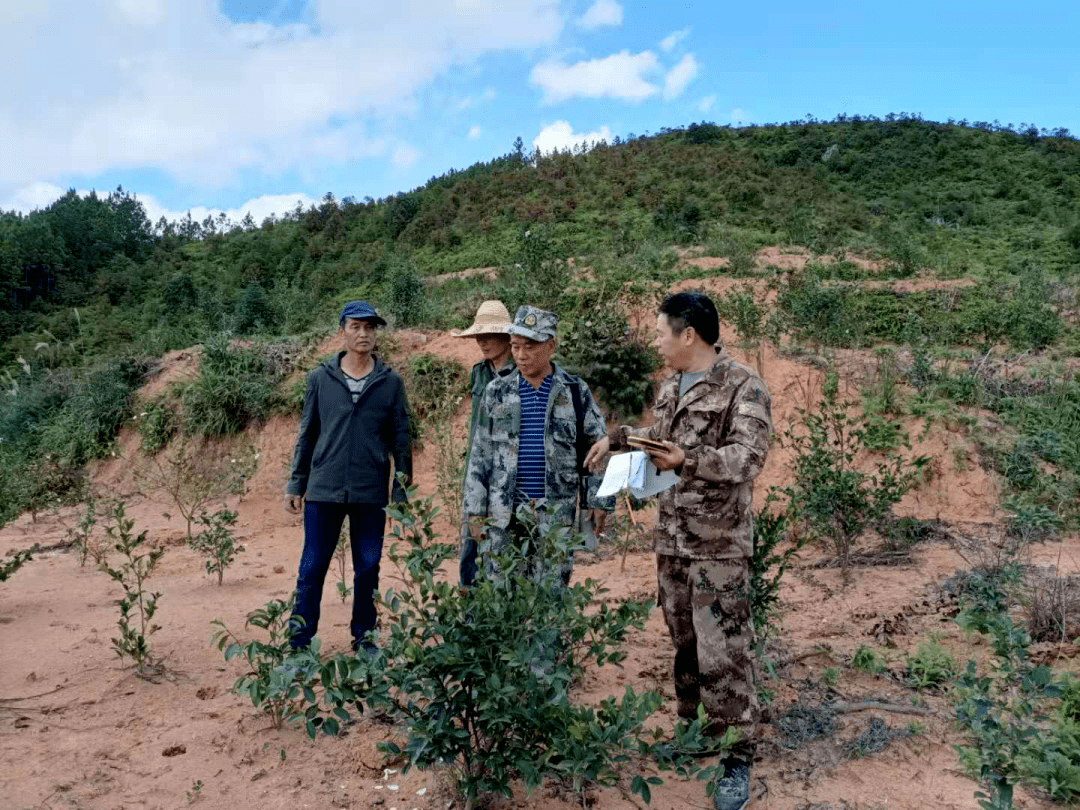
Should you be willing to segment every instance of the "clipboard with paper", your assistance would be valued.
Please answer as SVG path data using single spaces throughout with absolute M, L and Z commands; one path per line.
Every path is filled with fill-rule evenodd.
M 612 456 L 608 464 L 602 481 L 597 492 L 597 497 L 607 497 L 625 490 L 639 500 L 651 497 L 675 485 L 679 477 L 672 471 L 660 471 L 651 462 L 647 454 L 638 450 Z

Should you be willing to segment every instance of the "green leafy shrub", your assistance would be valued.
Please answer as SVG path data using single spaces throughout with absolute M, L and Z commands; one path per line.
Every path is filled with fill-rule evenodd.
M 134 520 L 127 518 L 123 503 L 117 503 L 108 515 L 110 523 L 105 530 L 110 539 L 115 541 L 114 549 L 121 557 L 119 564 L 114 567 L 105 561 L 99 568 L 122 587 L 124 594 L 116 603 L 121 611 L 118 623 L 119 635 L 112 639 L 113 648 L 120 659 L 131 658 L 140 675 L 149 675 L 157 666 L 150 651 L 149 637 L 161 627 L 153 622 L 160 593 L 147 591 L 146 584 L 165 552 L 162 548 L 143 552 L 141 548 L 146 542 L 146 530 L 137 535 L 133 534 Z
M 122 359 L 109 362 L 89 372 L 81 379 L 63 405 L 52 417 L 39 426 L 41 451 L 71 465 L 81 465 L 92 459 L 108 455 L 112 447 L 114 438 L 122 425 L 131 417 L 135 392 L 144 379 L 149 364 L 144 360 Z
M 956 665 L 952 658 L 935 639 L 932 638 L 920 644 L 915 653 L 906 657 L 905 675 L 909 683 L 919 689 L 939 688 L 950 682 L 956 673 Z
M 791 515 L 812 537 L 835 548 L 846 578 L 851 550 L 857 538 L 865 529 L 876 526 L 891 514 L 891 509 L 918 480 L 919 472 L 929 459 L 920 457 L 908 462 L 897 456 L 877 460 L 871 473 L 860 470 L 854 464 L 855 457 L 866 444 L 866 432 L 857 419 L 848 416 L 847 410 L 852 404 L 838 402 L 835 384 L 825 387 L 823 400 L 814 412 L 799 409 L 800 422 L 783 433 L 782 442 L 795 451 L 795 482 L 783 490 L 789 497 Z
M 154 455 L 161 451 L 175 435 L 179 426 L 179 417 L 175 407 L 168 398 L 163 396 L 155 399 L 143 405 L 141 411 L 133 417 L 141 439 L 141 446 L 144 453 Z
M 861 644 L 853 655 L 851 664 L 853 668 L 872 674 L 877 674 L 883 672 L 885 668 L 885 664 L 874 649 Z
M 227 335 L 219 335 L 207 341 L 202 350 L 198 377 L 185 388 L 182 395 L 184 428 L 188 433 L 204 436 L 233 435 L 244 429 L 250 422 L 260 420 L 269 415 L 276 402 L 276 384 L 288 369 L 288 365 L 276 363 L 269 354 L 254 347 L 231 347 Z
M 753 553 L 749 563 L 752 619 L 757 633 L 764 637 L 768 635 L 779 600 L 781 579 L 805 541 L 805 537 L 792 538 L 790 530 L 790 518 L 788 512 L 772 512 L 771 505 L 776 499 L 774 493 L 770 493 L 763 508 L 755 515 Z M 781 545 L 790 541 L 790 545 L 781 551 Z
M 428 310 L 425 284 L 423 279 L 411 261 L 399 259 L 395 261 L 391 269 L 388 281 L 388 309 L 390 314 L 394 316 L 399 326 L 414 326 L 424 322 Z
M 266 632 L 266 640 L 243 641 L 225 626 L 221 619 L 215 619 L 210 623 L 217 628 L 213 636 L 213 642 L 228 661 L 238 656 L 246 662 L 249 670 L 237 679 L 232 688 L 233 693 L 248 697 L 254 706 L 264 712 L 270 719 L 273 728 L 279 729 L 288 721 L 302 717 L 306 699 L 316 700 L 310 684 L 310 665 L 290 647 L 289 639 L 296 631 L 300 618 L 291 618 L 292 598 L 288 600 L 272 600 L 263 607 L 248 613 L 245 628 L 256 627 Z M 319 645 L 316 638 L 311 644 Z
M 136 472 L 136 478 L 142 484 L 156 490 L 164 491 L 176 506 L 186 524 L 187 538 L 192 539 L 192 525 L 214 500 L 221 498 L 228 491 L 234 475 L 223 453 L 209 445 L 197 446 L 177 443 L 163 456 L 151 456 Z
M 409 356 L 406 373 L 411 418 L 418 421 L 434 422 L 444 419 L 455 411 L 466 393 L 468 372 L 461 363 L 453 359 L 439 357 L 430 353 L 420 353 Z
M 660 367 L 660 359 L 643 329 L 632 328 L 620 306 L 599 302 L 586 308 L 575 317 L 560 344 L 560 352 L 568 369 L 586 380 L 592 393 L 607 405 L 614 417 L 638 414 L 650 403 L 654 387 L 649 375 Z
M 404 758 L 404 769 L 450 766 L 469 809 L 485 794 L 511 795 L 512 780 L 520 778 L 531 792 L 547 777 L 571 780 L 575 792 L 593 784 L 621 784 L 627 769 L 635 773 L 628 788 L 648 800 L 658 767 L 708 778 L 716 771 L 699 767 L 684 753 L 730 745 L 737 733 L 710 743 L 701 735 L 705 715 L 690 725 L 680 724 L 673 741 L 643 727 L 645 719 L 661 705 L 658 694 L 627 691 L 620 699 L 610 698 L 597 706 L 571 705 L 568 692 L 589 665 L 619 664 L 626 656 L 620 648 L 631 628 L 641 628 L 650 605 L 628 601 L 611 608 L 601 597 L 605 591 L 594 580 L 563 587 L 558 571 L 568 549 L 557 533 L 535 536 L 523 547 L 498 556 L 495 576 L 482 575 L 475 586 L 464 590 L 445 580 L 440 567 L 456 555 L 456 545 L 439 542 L 433 528 L 433 498 L 419 499 L 412 493 L 409 501 L 387 508 L 393 522 L 388 557 L 401 572 L 402 584 L 379 595 L 382 616 L 381 653 L 358 670 L 354 664 L 324 667 L 323 685 L 329 691 L 343 676 L 355 685 L 359 676 L 366 702 L 387 712 L 407 730 L 404 746 L 393 741 L 379 744 L 385 752 Z
M 235 560 L 236 554 L 245 551 L 244 545 L 237 545 L 231 527 L 236 524 L 237 513 L 229 510 L 220 510 L 211 515 L 201 514 L 198 519 L 205 528 L 189 540 L 190 547 L 207 557 L 205 564 L 207 573 L 217 575 L 217 585 L 222 586 L 224 572 Z

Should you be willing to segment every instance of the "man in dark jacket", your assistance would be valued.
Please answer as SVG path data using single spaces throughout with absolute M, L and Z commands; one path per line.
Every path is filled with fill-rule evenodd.
M 339 335 L 343 338 L 344 350 L 309 373 L 301 421 L 284 507 L 292 514 L 304 513 L 304 546 L 300 562 L 293 615 L 304 620 L 290 641 L 294 648 L 306 647 L 317 632 L 324 580 L 336 547 L 344 518 L 348 515 L 354 575 L 354 602 L 350 626 L 354 649 L 374 654 L 376 647 L 368 636 L 377 623 L 373 593 L 377 589 L 390 481 L 392 455 L 394 469 L 411 479 L 411 455 L 408 405 L 402 379 L 374 353 L 377 328 L 386 323 L 365 300 L 347 303 L 341 314 Z M 405 500 L 405 493 L 394 481 L 393 501 Z

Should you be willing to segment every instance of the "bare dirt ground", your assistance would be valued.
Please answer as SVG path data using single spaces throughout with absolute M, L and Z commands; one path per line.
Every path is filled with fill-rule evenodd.
M 97 465 L 92 478 L 100 495 L 126 497 L 130 516 L 167 552 L 151 584 L 161 593 L 154 649 L 164 657 L 168 677 L 158 684 L 141 680 L 115 658 L 109 641 L 116 630 L 118 586 L 62 548 L 42 553 L 0 588 L 0 808 L 228 808 L 232 810 L 315 808 L 448 809 L 453 803 L 440 774 L 386 770 L 374 744 L 401 732 L 365 716 L 340 738 L 310 741 L 301 728 L 270 729 L 265 718 L 228 690 L 241 670 L 210 645 L 211 619 L 222 618 L 233 630 L 242 630 L 246 613 L 273 598 L 287 598 L 293 586 L 303 536 L 300 520 L 283 512 L 281 496 L 297 422 L 280 416 L 247 434 L 260 452 L 260 467 L 243 502 L 228 501 L 240 514 L 236 533 L 247 548 L 218 588 L 195 553 L 183 544 L 184 528 L 160 493 L 141 493 L 132 472 L 139 462 L 138 437 L 125 430 L 117 444 L 118 457 Z M 961 743 L 947 696 L 914 693 L 890 674 L 872 676 L 844 666 L 861 643 L 877 647 L 897 673 L 903 656 L 934 631 L 959 660 L 985 656 L 985 644 L 965 636 L 948 618 L 954 606 L 941 596 L 939 585 L 967 563 L 948 543 L 917 545 L 910 562 L 857 568 L 846 586 L 837 568 L 816 566 L 828 555 L 809 548 L 783 581 L 781 626 L 769 649 L 772 660 L 796 659 L 762 681 L 772 694 L 753 775 L 754 807 L 780 810 L 974 808 L 976 784 L 961 774 L 952 744 Z M 1000 523 L 997 481 L 974 463 L 959 471 L 948 460 L 969 441 L 958 431 L 936 422 L 912 450 L 941 460 L 931 481 L 903 501 L 899 513 L 943 521 L 977 542 Z M 620 693 L 628 685 L 662 690 L 667 704 L 652 723 L 666 729 L 673 725 L 672 650 L 660 612 L 654 609 L 643 632 L 634 634 L 624 668 L 607 667 L 589 673 L 579 695 L 583 701 Z M 864 711 L 836 715 L 833 733 L 795 748 L 775 722 L 795 705 L 818 706 L 824 699 L 856 702 L 874 698 L 909 707 L 918 698 L 920 714 Z M 655 598 L 655 571 L 651 553 L 632 552 L 622 573 L 618 554 L 602 545 L 597 554 L 580 556 L 574 576 L 599 578 L 610 590 L 608 599 Z M 766 350 L 765 375 L 774 399 L 774 422 L 782 430 L 820 391 L 820 372 Z M 61 545 L 79 510 L 68 507 L 40 516 L 36 524 L 26 515 L 0 531 L 0 554 L 35 543 Z M 474 343 L 431 333 L 409 332 L 396 336 L 400 352 L 431 351 L 471 364 L 480 358 Z M 917 734 L 893 741 L 884 751 L 853 760 L 843 749 L 876 715 L 895 731 L 918 722 Z M 348 649 L 348 611 L 328 581 L 320 634 L 331 651 Z M 652 806 L 664 810 L 709 807 L 701 785 L 671 779 L 653 791 Z M 1080 538 L 1035 548 L 1033 562 L 1080 572 Z M 767 489 L 788 481 L 788 452 L 776 446 L 756 487 L 759 504 Z M 191 370 L 191 353 L 174 353 L 146 390 L 156 393 Z M 553 810 L 581 806 L 549 789 L 518 797 L 516 806 Z M 416 456 L 417 483 L 425 496 L 436 489 L 432 451 L 424 448 Z M 612 810 L 639 806 L 614 789 L 593 792 L 591 807 Z M 1016 806 L 1033 809 L 1053 806 L 1021 790 Z M 463 435 L 467 403 L 463 401 L 453 429 Z M 395 574 L 385 563 L 382 586 Z

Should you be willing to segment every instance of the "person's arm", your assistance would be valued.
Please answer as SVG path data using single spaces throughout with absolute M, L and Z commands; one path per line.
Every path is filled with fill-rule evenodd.
M 696 478 L 716 483 L 737 484 L 752 480 L 760 473 L 767 455 L 771 428 L 771 405 L 769 395 L 760 381 L 751 377 L 736 393 L 730 425 L 725 444 L 718 447 L 701 444 L 682 448 L 685 455 L 679 473 L 683 478 Z
M 405 387 L 403 382 L 398 376 L 397 381 L 397 389 L 393 404 L 392 425 L 393 432 L 392 449 L 395 472 L 404 474 L 406 478 L 406 487 L 411 486 L 412 480 L 412 467 L 410 421 L 410 415 Z M 392 491 L 392 499 L 395 503 L 407 500 L 407 493 L 398 482 L 395 475 Z
M 491 467 L 493 451 L 491 436 L 491 399 L 489 391 L 484 389 L 469 451 L 467 469 L 463 489 L 463 511 L 467 521 L 471 518 L 487 518 L 489 511 L 489 499 L 488 490 L 491 478 Z
M 316 370 L 309 374 L 305 393 L 300 427 L 294 451 L 289 478 L 286 490 L 286 508 L 292 513 L 298 512 L 301 501 L 306 492 L 310 471 L 311 461 L 320 430 L 317 395 Z

